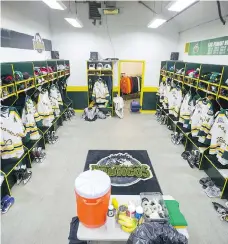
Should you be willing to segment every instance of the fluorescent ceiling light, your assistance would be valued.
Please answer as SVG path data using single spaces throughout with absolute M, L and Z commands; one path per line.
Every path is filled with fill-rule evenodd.
M 66 8 L 66 7 L 61 1 L 53 0 L 41 0 L 46 4 L 50 7 L 50 8 L 60 10 L 65 10 Z
M 161 18 L 157 18 L 153 19 L 148 25 L 148 28 L 156 28 L 160 26 L 161 25 L 166 22 L 166 20 Z
M 168 10 L 171 11 L 179 12 L 183 10 L 198 0 L 178 0 L 172 3 L 170 4 L 172 5 L 168 5 Z
M 77 28 L 82 28 L 83 26 L 81 22 L 78 18 L 65 18 L 65 20 L 71 24 L 73 26 Z

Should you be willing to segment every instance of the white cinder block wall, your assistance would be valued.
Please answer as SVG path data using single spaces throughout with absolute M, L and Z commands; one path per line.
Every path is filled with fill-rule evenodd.
M 37 33 L 39 33 L 43 39 L 47 39 L 51 40 L 51 34 L 49 22 L 49 10 L 44 3 L 40 2 L 31 1 L 2 1 L 1 4 L 1 28 L 12 30 L 33 36 Z M 39 53 L 34 50 L 29 50 L 13 48 L 2 48 L 1 46 L 0 51 L 0 62 L 23 61 L 32 61 L 50 59 L 51 57 L 50 52 L 45 52 Z
M 179 39 L 178 50 L 180 52 L 180 56 L 179 59 L 184 61 L 191 62 L 204 63 L 228 65 L 228 55 L 213 55 L 201 56 L 203 55 L 197 56 L 191 56 L 186 53 L 184 53 L 185 43 L 190 42 L 198 41 L 207 39 L 220 37 L 224 36 L 228 36 L 228 24 L 224 25 L 222 24 L 220 20 L 219 20 L 206 24 L 200 26 L 184 32 L 180 33 Z

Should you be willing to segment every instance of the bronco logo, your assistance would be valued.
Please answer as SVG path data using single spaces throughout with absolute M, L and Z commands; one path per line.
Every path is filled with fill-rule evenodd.
M 41 53 L 45 50 L 45 46 L 43 41 L 39 33 L 36 33 L 33 39 L 33 46 L 34 50 L 36 50 L 40 53 Z
M 91 170 L 101 170 L 108 174 L 111 178 L 111 182 L 112 186 L 129 186 L 137 183 L 142 180 L 145 181 L 152 178 L 153 176 L 149 166 L 146 164 L 141 164 L 137 159 L 133 158 L 130 154 L 126 153 L 119 153 L 117 154 L 112 154 L 100 160 L 95 164 L 90 164 L 89 166 Z

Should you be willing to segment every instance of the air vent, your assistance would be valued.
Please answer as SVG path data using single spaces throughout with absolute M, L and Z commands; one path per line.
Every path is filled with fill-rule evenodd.
M 94 19 L 92 20 L 96 19 L 94 20 L 100 20 L 101 18 L 101 16 L 98 10 L 98 8 L 101 8 L 101 3 L 93 2 L 89 2 L 89 19 Z

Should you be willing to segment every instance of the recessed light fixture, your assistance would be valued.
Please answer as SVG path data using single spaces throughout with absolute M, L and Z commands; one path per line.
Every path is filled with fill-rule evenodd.
M 167 8 L 168 8 L 169 11 L 172 11 L 179 12 L 183 10 L 198 0 L 177 0 L 177 1 L 170 3 Z
M 66 8 L 66 7 L 61 1 L 53 0 L 41 0 L 46 4 L 50 7 L 50 8 L 60 10 L 65 10 Z
M 157 28 L 166 22 L 166 20 L 162 18 L 157 17 L 159 18 L 155 18 L 148 24 L 148 28 Z
M 78 18 L 74 17 L 70 18 L 64 18 L 65 20 L 73 26 L 77 28 L 82 28 L 83 26 L 81 22 Z

